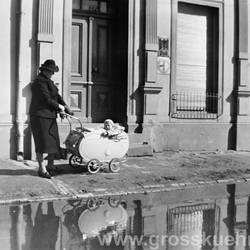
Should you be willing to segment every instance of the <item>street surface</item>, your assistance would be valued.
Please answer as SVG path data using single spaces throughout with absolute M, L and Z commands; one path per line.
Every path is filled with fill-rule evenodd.
M 121 164 L 121 170 L 117 173 L 110 173 L 106 168 L 95 174 L 89 174 L 84 166 L 74 169 L 69 166 L 67 160 L 60 160 L 56 161 L 56 165 L 60 168 L 60 172 L 50 180 L 41 178 L 37 176 L 37 163 L 34 161 L 26 161 L 22 162 L 6 159 L 0 159 L 0 202 L 4 203 L 71 198 L 77 198 L 93 196 L 101 196 L 107 194 L 121 194 L 134 193 L 153 192 L 162 190 L 169 191 L 177 189 L 182 189 L 195 188 L 199 185 L 203 185 L 225 184 L 239 182 L 250 182 L 250 152 L 221 151 L 211 152 L 173 152 L 168 151 L 155 154 L 151 157 L 129 157 L 126 161 Z

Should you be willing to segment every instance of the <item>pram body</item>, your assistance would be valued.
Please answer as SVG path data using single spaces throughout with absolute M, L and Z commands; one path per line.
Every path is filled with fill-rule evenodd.
M 70 131 L 65 141 L 66 149 L 72 154 L 69 159 L 69 164 L 73 167 L 78 167 L 83 164 L 87 164 L 88 171 L 92 173 L 98 172 L 100 168 L 108 164 L 111 172 L 118 172 L 120 168 L 119 165 L 121 160 L 126 154 L 128 150 L 129 144 L 128 134 L 123 131 L 119 131 L 118 133 L 111 136 L 107 134 L 105 130 L 101 128 L 99 129 L 91 130 L 83 128 L 82 124 L 78 118 L 71 116 L 70 117 L 78 120 L 82 127 L 73 130 L 69 118 L 68 120 L 70 124 Z

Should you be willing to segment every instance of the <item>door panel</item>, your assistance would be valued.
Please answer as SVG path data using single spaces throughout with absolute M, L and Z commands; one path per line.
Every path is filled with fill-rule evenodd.
M 114 119 L 114 109 L 112 108 L 114 103 L 114 89 L 115 87 L 111 72 L 112 71 L 111 67 L 113 58 L 111 54 L 112 40 L 112 34 L 111 22 L 108 20 L 95 18 L 93 25 L 93 40 L 92 63 L 92 78 L 93 84 L 92 107 L 92 113 L 93 121 L 98 122 L 102 121 L 108 118 Z
M 87 96 L 86 86 L 87 78 L 87 58 L 88 39 L 87 41 L 88 35 L 88 24 L 86 19 L 80 19 L 72 18 L 72 35 L 71 58 L 71 77 L 70 100 L 70 106 L 72 110 L 76 113 L 76 115 L 82 118 L 86 118 Z
M 88 40 L 87 41 L 88 35 L 88 24 L 86 19 L 73 19 L 72 28 L 72 37 L 71 58 L 71 69 L 72 81 L 86 81 L 87 79 L 87 48 L 88 48 L 87 44 Z
M 80 26 L 78 25 L 73 25 L 72 28 L 72 45 L 71 62 L 71 70 L 72 74 L 80 74 L 80 68 L 79 70 L 80 60 L 80 43 L 81 45 L 80 36 Z
M 101 20 L 95 19 L 93 25 L 93 42 L 92 63 L 92 78 L 94 82 L 107 82 L 109 81 L 110 63 L 111 61 L 109 48 L 110 48 L 109 44 L 111 43 L 111 37 L 109 37 L 110 29 L 109 25 L 107 20 Z

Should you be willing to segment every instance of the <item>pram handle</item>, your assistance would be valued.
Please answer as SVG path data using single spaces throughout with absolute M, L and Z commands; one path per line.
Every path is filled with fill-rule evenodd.
M 81 130 L 83 130 L 83 126 L 82 123 L 79 118 L 76 117 L 68 114 L 64 112 L 60 112 L 61 115 L 65 116 L 68 121 L 70 126 L 70 131 L 72 129 L 72 125 L 70 121 L 69 117 L 74 119 L 78 121 L 81 127 Z

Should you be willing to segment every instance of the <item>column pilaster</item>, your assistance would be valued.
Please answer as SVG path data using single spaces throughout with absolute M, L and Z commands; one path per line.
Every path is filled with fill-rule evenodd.
M 135 98 L 131 98 L 134 94 L 136 88 L 135 83 L 135 58 L 136 60 L 135 51 L 135 41 L 136 31 L 135 27 L 136 9 L 136 4 L 139 2 L 134 0 L 129 0 L 128 9 L 128 62 L 128 73 L 127 78 L 128 76 L 127 87 L 127 122 L 130 123 L 135 123 L 137 118 L 136 117 L 136 102 Z
M 145 48 L 146 58 L 146 80 L 145 85 L 156 82 L 156 78 L 157 68 L 156 70 L 157 60 L 158 45 L 157 38 L 157 0 L 146 0 L 146 30 Z
M 238 61 L 237 59 L 238 65 L 238 76 L 237 81 L 238 83 L 236 92 L 237 100 L 237 121 L 236 128 L 237 126 L 236 149 L 239 150 L 249 150 L 250 146 L 249 142 L 250 138 L 249 132 L 250 126 L 250 97 L 249 68 L 249 47 L 248 43 L 249 31 L 249 12 L 248 14 L 249 6 L 249 0 L 237 0 L 238 14 Z
M 72 14 L 72 0 L 64 0 L 63 15 L 63 45 L 62 66 L 62 71 L 63 97 L 66 102 L 66 103 L 70 104 L 70 94 L 71 74 L 71 66 L 70 68 L 71 62 L 71 44 Z
M 162 86 L 157 83 L 157 63 L 158 49 L 157 24 L 157 0 L 146 0 L 145 13 L 145 61 L 146 70 L 145 73 L 145 79 L 144 86 L 141 86 L 143 92 L 144 98 L 144 122 L 156 120 L 156 116 L 158 111 L 158 99 L 159 101 L 158 95 L 162 88 Z
M 248 11 L 248 0 L 238 0 L 238 6 L 239 14 L 238 12 L 239 19 L 239 23 L 238 27 L 239 31 L 238 43 L 239 47 L 238 56 L 238 89 L 237 93 L 238 99 L 238 122 L 246 120 L 246 116 L 248 116 L 250 122 L 250 107 L 249 103 L 250 91 L 248 69 L 248 65 L 249 61 L 248 60 L 249 56 L 248 39 L 249 22 Z
M 52 57 L 52 51 L 53 53 L 52 46 L 53 41 L 54 43 L 53 28 L 53 16 L 54 0 L 39 0 L 38 21 L 38 32 L 37 36 L 38 46 L 39 66 L 45 60 Z

